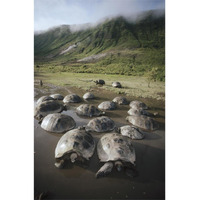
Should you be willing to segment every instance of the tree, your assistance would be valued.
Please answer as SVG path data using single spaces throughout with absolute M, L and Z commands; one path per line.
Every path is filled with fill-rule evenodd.
M 158 69 L 157 67 L 152 67 L 152 69 L 147 72 L 148 88 L 149 86 L 150 88 L 150 82 L 152 81 L 156 81 L 157 77 L 157 73 Z

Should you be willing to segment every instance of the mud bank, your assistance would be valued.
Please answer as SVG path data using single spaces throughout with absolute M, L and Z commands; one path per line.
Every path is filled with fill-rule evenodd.
M 161 125 L 159 130 L 152 132 L 145 132 L 145 140 L 135 141 L 136 159 L 138 176 L 132 178 L 128 177 L 124 172 L 119 173 L 114 170 L 109 176 L 99 179 L 95 179 L 95 174 L 102 165 L 99 161 L 96 152 L 89 162 L 88 166 L 84 166 L 77 164 L 73 164 L 69 163 L 64 169 L 57 169 L 54 165 L 54 153 L 56 145 L 62 134 L 55 134 L 47 132 L 42 129 L 36 120 L 34 120 L 34 198 L 37 199 L 42 192 L 47 192 L 44 199 L 127 199 L 164 199 L 165 195 L 165 111 L 163 102 L 149 99 L 139 99 L 146 103 L 151 108 L 150 112 L 160 112 L 156 119 Z M 35 84 L 35 99 L 39 98 L 40 96 L 55 93 L 60 93 L 65 96 L 69 93 L 76 93 L 82 97 L 85 91 L 75 88 L 64 88 L 51 85 L 45 85 L 41 88 Z M 118 106 L 117 110 L 106 112 L 106 115 L 115 121 L 118 126 L 126 124 L 130 124 L 125 119 L 129 107 L 128 105 Z M 97 98 L 89 103 L 96 105 L 105 100 L 112 100 L 116 95 L 99 87 L 93 92 Z M 90 119 L 88 118 L 81 118 L 75 114 L 75 107 L 79 106 L 81 103 L 77 104 L 70 104 L 69 110 L 63 112 L 75 118 L 76 123 L 76 127 L 87 124 Z M 96 141 L 104 134 L 93 134 Z M 129 102 L 134 99 L 134 97 L 128 97 Z

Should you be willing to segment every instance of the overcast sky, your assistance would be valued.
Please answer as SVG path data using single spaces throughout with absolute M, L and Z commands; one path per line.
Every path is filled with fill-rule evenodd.
M 129 15 L 139 11 L 154 9 L 163 9 L 165 6 L 165 0 L 34 0 L 34 30 L 36 31 L 41 30 L 45 30 L 51 27 L 63 24 L 70 24 L 68 25 L 74 24 L 93 23 L 103 18 L 108 16 L 123 15 Z

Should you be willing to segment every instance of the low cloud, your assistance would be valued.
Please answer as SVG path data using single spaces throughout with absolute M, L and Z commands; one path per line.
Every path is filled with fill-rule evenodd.
M 123 16 L 127 18 L 132 19 L 136 18 L 137 14 L 142 11 L 154 9 L 164 9 L 164 5 L 165 1 L 163 0 L 83 0 L 39 0 L 35 0 L 34 20 L 35 22 L 35 31 L 48 29 L 48 28 L 65 24 L 71 25 L 70 30 L 74 32 L 95 26 L 103 21 L 108 18 L 110 19 L 117 16 Z

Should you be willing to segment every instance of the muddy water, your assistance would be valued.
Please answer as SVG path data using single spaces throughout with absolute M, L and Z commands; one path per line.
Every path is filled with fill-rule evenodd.
M 109 176 L 99 179 L 95 179 L 95 174 L 102 165 L 99 161 L 96 152 L 91 159 L 88 165 L 74 164 L 69 163 L 64 169 L 57 169 L 54 165 L 54 153 L 56 145 L 62 134 L 55 134 L 44 131 L 37 122 L 37 120 L 34 121 L 34 196 L 36 200 L 42 192 L 47 192 L 44 199 L 126 199 L 164 199 L 165 193 L 165 132 L 164 127 L 165 112 L 163 102 L 156 102 L 151 100 L 143 99 L 146 104 L 152 108 L 151 112 L 159 112 L 159 115 L 156 119 L 161 125 L 159 130 L 152 132 L 145 132 L 145 140 L 135 141 L 135 147 L 137 160 L 137 169 L 138 175 L 133 178 L 128 177 L 124 172 L 119 173 L 114 169 Z M 51 86 L 36 90 L 35 100 L 36 99 L 45 94 L 60 93 L 64 96 L 71 92 L 74 92 L 81 96 L 85 93 L 84 92 L 74 88 L 67 89 L 51 87 Z M 117 110 L 106 112 L 106 115 L 115 121 L 118 126 L 129 123 L 125 121 L 129 107 L 128 105 L 124 106 L 118 106 Z M 112 100 L 116 95 L 102 90 L 102 88 L 98 88 L 93 91 L 97 98 L 89 103 L 96 105 L 105 100 Z M 69 109 L 63 113 L 70 115 L 76 120 L 76 127 L 87 124 L 90 119 L 77 116 L 75 112 L 75 107 L 79 106 L 81 103 L 77 104 L 70 104 Z M 93 134 L 96 141 L 104 134 L 96 134 Z M 133 100 L 133 98 L 127 98 L 129 101 Z

